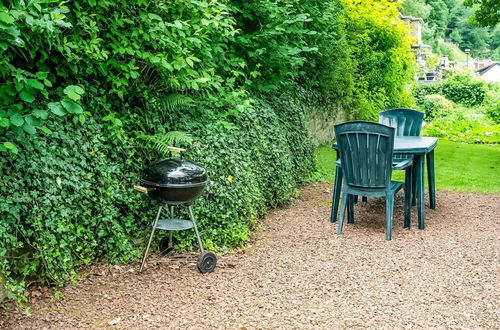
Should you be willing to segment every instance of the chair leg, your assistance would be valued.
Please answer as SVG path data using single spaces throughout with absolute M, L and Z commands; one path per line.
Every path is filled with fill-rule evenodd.
M 392 226 L 393 218 L 394 198 L 394 194 L 388 194 L 386 197 L 386 227 L 387 225 L 386 232 L 386 240 L 391 240 L 392 236 Z
M 331 216 L 330 221 L 333 223 L 337 221 L 337 217 L 338 213 L 340 197 L 342 184 L 343 175 L 341 167 L 336 167 L 335 179 L 334 184 L 333 194 L 332 205 Z
M 337 232 L 338 235 L 342 233 L 342 231 L 345 215 L 346 208 L 347 204 L 348 196 L 347 189 L 344 189 L 342 195 L 341 205 L 339 219 L 338 223 Z
M 414 164 L 412 167 L 413 171 L 412 176 L 413 179 L 412 184 L 412 206 L 416 206 L 417 190 L 417 179 L 416 181 L 417 175 L 417 167 L 415 163 Z
M 435 182 L 434 161 L 434 150 L 432 150 L 432 151 L 426 154 L 428 179 L 429 193 L 430 206 L 431 210 L 436 208 L 435 195 Z
M 405 171 L 405 189 L 404 187 L 405 193 L 405 207 L 404 224 L 404 228 L 410 228 L 411 226 L 411 210 L 412 188 L 412 174 L 413 170 L 412 167 L 408 167 Z
M 348 223 L 350 224 L 354 224 L 354 208 L 355 200 L 357 199 L 357 195 L 349 195 L 348 198 L 348 210 L 347 214 L 348 218 Z

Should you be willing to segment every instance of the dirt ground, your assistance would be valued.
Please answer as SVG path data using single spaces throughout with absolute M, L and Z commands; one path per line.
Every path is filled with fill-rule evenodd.
M 385 211 L 383 199 L 370 199 L 368 204 L 360 202 L 356 207 L 354 225 L 345 224 L 344 235 L 335 235 L 337 225 L 329 222 L 331 192 L 328 184 L 312 184 L 302 189 L 302 196 L 286 207 L 269 213 L 248 249 L 219 257 L 219 265 L 214 273 L 202 275 L 195 270 L 196 254 L 184 254 L 161 258 L 156 254 L 148 259 L 148 268 L 141 274 L 137 274 L 138 264 L 115 266 L 97 265 L 89 269 L 89 276 L 74 285 L 68 285 L 60 300 L 45 298 L 43 292 L 31 307 L 32 317 L 27 317 L 15 310 L 8 315 L 0 315 L 0 329 L 57 329 L 96 328 L 135 329 L 153 328 L 170 329 L 190 328 L 195 329 L 220 328 L 244 329 L 263 328 L 324 328 L 328 329 L 359 328 L 395 329 L 420 328 L 500 329 L 500 196 L 437 191 L 437 210 L 426 209 L 426 230 L 417 230 L 416 207 L 412 209 L 412 229 L 403 229 L 403 196 L 398 194 L 395 211 L 393 241 L 385 242 Z

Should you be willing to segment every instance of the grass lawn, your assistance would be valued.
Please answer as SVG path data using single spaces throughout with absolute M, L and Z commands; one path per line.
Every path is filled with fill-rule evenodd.
M 490 193 L 500 193 L 500 145 L 464 144 L 443 140 L 439 140 L 435 153 L 436 187 L 438 189 Z M 318 171 L 312 176 L 312 181 L 326 181 L 333 182 L 334 178 L 335 168 L 334 164 L 336 156 L 335 152 L 331 147 L 331 143 L 318 148 L 316 152 Z M 395 171 L 394 175 L 394 179 L 399 180 L 404 180 L 404 171 Z

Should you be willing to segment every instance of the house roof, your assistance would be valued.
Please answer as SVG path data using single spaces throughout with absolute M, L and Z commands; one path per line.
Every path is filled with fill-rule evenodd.
M 495 66 L 498 65 L 500 66 L 500 63 L 496 62 L 493 63 L 481 69 L 474 71 L 480 75 L 482 75 L 488 71 Z

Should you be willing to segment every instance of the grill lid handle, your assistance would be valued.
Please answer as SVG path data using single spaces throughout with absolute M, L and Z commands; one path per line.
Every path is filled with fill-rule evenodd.
M 178 153 L 187 151 L 186 150 L 186 149 L 170 146 L 166 148 L 172 152 L 176 152 Z
M 146 187 L 134 185 L 133 188 L 136 190 L 145 194 L 149 194 L 148 193 L 150 189 L 146 188 Z M 152 190 L 154 190 L 153 188 Z

